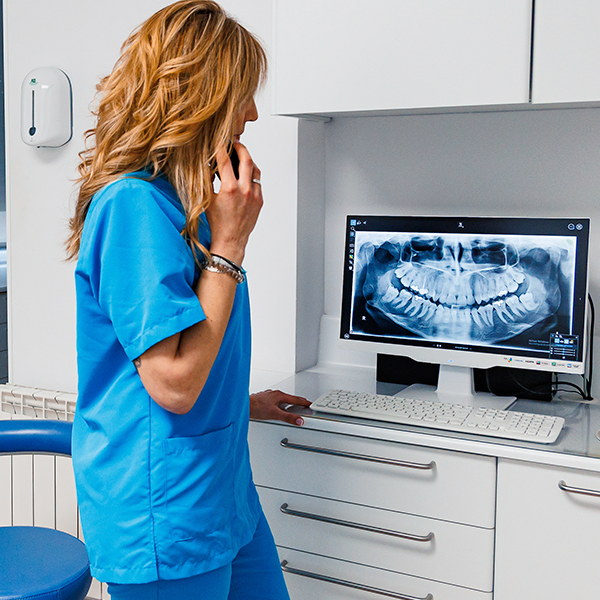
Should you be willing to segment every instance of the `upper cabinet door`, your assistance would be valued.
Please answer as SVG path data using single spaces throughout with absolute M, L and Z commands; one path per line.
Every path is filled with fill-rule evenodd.
M 532 0 L 332 0 L 275 0 L 274 112 L 278 114 L 314 114 L 526 103 L 529 99 Z
M 532 102 L 537 103 L 584 102 L 600 101 L 600 2 L 596 0 L 536 0 L 535 9 L 535 22 L 533 52 L 533 73 Z

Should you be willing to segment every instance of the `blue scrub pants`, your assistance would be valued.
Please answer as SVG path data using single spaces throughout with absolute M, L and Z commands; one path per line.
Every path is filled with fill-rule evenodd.
M 262 515 L 252 541 L 241 549 L 231 564 L 203 574 L 189 578 L 174 580 L 163 580 L 142 584 L 109 584 L 108 591 L 112 600 L 290 600 L 284 580 L 274 541 L 266 518 Z

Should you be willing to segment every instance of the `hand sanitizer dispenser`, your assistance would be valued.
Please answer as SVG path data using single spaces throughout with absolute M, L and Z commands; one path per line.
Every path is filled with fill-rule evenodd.
M 32 70 L 23 81 L 21 91 L 21 138 L 27 145 L 39 147 L 59 147 L 65 145 L 72 138 L 72 93 L 70 80 L 62 70 L 52 67 L 43 67 Z

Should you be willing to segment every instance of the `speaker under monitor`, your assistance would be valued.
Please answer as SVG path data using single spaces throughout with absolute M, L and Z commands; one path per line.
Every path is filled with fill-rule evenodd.
M 551 401 L 553 397 L 554 382 L 555 374 L 549 372 L 500 367 L 492 367 L 488 369 L 474 369 L 474 386 L 476 392 L 485 392 L 500 396 L 513 396 L 517 398 L 544 401 Z M 382 354 L 377 354 L 377 363 L 376 378 L 378 382 L 407 385 L 422 384 L 435 387 L 438 380 L 440 364 L 436 364 L 419 362 L 407 357 Z

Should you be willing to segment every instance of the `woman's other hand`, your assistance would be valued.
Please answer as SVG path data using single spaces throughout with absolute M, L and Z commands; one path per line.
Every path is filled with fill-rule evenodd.
M 241 265 L 245 255 L 245 250 L 249 237 L 255 226 L 263 204 L 262 189 L 260 182 L 261 173 L 243 144 L 236 142 L 234 146 L 239 158 L 239 179 L 236 179 L 230 159 L 225 148 L 221 148 L 216 154 L 217 166 L 221 180 L 220 191 L 214 195 L 212 203 L 205 212 L 211 228 L 211 253 L 219 255 Z
M 295 425 L 304 425 L 304 420 L 301 416 L 286 411 L 282 408 L 287 405 L 295 405 L 305 407 L 309 407 L 311 403 L 304 398 L 288 394 L 278 390 L 268 390 L 250 395 L 250 418 L 260 420 L 280 420 Z

